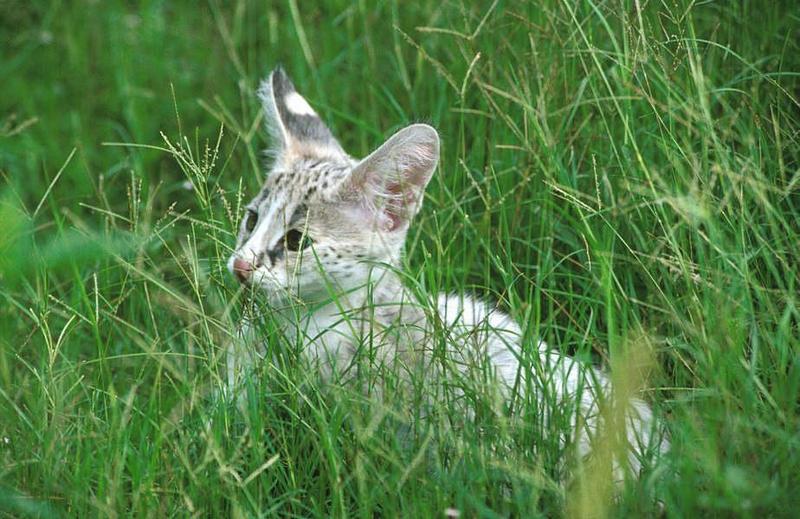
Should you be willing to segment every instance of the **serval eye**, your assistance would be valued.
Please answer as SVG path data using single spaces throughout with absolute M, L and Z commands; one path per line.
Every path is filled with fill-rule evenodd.
M 307 248 L 312 244 L 312 240 L 307 235 L 296 229 L 289 230 L 284 237 L 285 246 L 287 250 L 294 252 Z
M 248 233 L 252 233 L 255 228 L 258 220 L 258 213 L 252 210 L 248 209 L 247 213 L 246 218 L 245 228 Z

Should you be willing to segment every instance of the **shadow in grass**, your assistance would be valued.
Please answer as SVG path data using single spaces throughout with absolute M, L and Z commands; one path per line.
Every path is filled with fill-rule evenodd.
M 34 225 L 34 219 L 11 197 L 6 193 L 0 193 L 0 279 L 4 284 L 13 286 L 25 279 L 29 279 L 37 270 L 45 268 L 50 272 L 58 272 L 96 261 L 101 258 L 114 254 L 121 254 L 134 248 L 134 239 L 130 234 L 117 232 L 112 235 L 102 235 L 92 230 L 79 230 L 73 227 L 63 229 L 51 236 L 41 240 L 36 237 L 37 230 Z
M 18 491 L 12 488 L 0 486 L 0 515 L 8 514 L 13 517 L 45 517 L 50 518 L 62 516 L 51 504 L 44 500 L 32 497 Z

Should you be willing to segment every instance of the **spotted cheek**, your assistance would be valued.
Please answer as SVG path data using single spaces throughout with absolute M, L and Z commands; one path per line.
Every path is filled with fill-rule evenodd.
M 273 274 L 275 280 L 283 287 L 296 295 L 308 281 L 308 275 L 305 269 L 306 262 L 304 261 L 298 264 L 298 256 L 294 253 L 290 253 L 282 256 L 270 269 Z
M 251 283 L 259 287 L 269 293 L 280 291 L 285 289 L 285 280 L 281 279 L 280 273 L 268 267 L 261 266 L 255 269 L 251 277 Z
M 294 274 L 298 279 L 299 283 L 305 285 L 316 285 L 322 283 L 323 277 L 322 273 L 325 269 L 325 259 L 321 257 L 310 250 L 306 250 L 301 254 L 293 254 L 291 265 Z
M 303 264 L 302 262 L 298 265 L 299 258 L 297 254 L 292 252 L 283 255 L 274 265 L 274 270 L 279 271 L 283 279 L 292 280 L 300 275 Z
M 329 262 L 325 267 L 325 271 L 328 278 L 336 283 L 341 288 L 347 290 L 357 288 L 362 286 L 367 282 L 368 272 L 365 266 L 359 263 L 355 259 L 343 257 L 341 257 Z
M 354 287 L 357 286 L 361 286 L 367 283 L 369 276 L 369 269 L 367 265 L 362 263 L 352 262 L 344 271 L 343 275 L 347 280 L 347 284 Z
M 317 256 L 310 250 L 306 250 L 301 253 L 291 253 L 287 254 L 285 260 L 276 265 L 284 274 L 289 283 L 301 287 L 313 286 L 321 283 L 323 279 L 321 272 L 325 267 L 324 262 L 324 258 Z

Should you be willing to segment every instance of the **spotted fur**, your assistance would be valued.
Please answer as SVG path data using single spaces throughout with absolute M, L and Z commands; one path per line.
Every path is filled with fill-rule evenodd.
M 263 84 L 259 92 L 273 139 L 273 166 L 260 193 L 248 204 L 229 267 L 246 285 L 260 289 L 284 324 L 287 334 L 300 335 L 308 357 L 326 378 L 343 377 L 365 357 L 360 354 L 367 344 L 371 352 L 367 358 L 374 368 L 391 367 L 413 370 L 434 365 L 432 352 L 437 345 L 431 339 L 434 329 L 447 335 L 443 367 L 428 369 L 428 375 L 439 379 L 471 377 L 489 365 L 489 381 L 508 397 L 516 390 L 553 394 L 566 409 L 577 408 L 572 417 L 579 454 L 590 454 L 591 440 L 602 423 L 599 401 L 611 393 L 608 378 L 600 371 L 553 352 L 541 341 L 531 351 L 523 353 L 521 328 L 507 315 L 471 297 L 441 295 L 429 301 L 417 301 L 401 283 L 398 271 L 408 226 L 422 204 L 422 194 L 436 167 L 439 155 L 439 136 L 431 126 L 417 124 L 401 129 L 365 159 L 359 160 L 349 156 L 281 69 L 276 69 Z M 662 440 L 649 406 L 633 398 L 627 413 L 627 439 L 630 446 L 629 467 L 638 474 L 640 457 L 648 447 L 664 452 L 669 444 Z M 522 355 L 532 355 L 539 368 L 521 370 Z M 234 384 L 238 371 L 235 360 L 229 374 Z

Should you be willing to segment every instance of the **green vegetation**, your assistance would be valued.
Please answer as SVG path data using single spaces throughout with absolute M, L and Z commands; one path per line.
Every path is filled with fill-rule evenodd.
M 659 498 L 668 516 L 783 516 L 800 507 L 800 260 L 800 3 L 657 0 L 298 2 L 32 1 L 0 0 L 0 516 L 330 516 L 441 517 L 451 508 L 471 516 L 651 515 Z M 260 79 L 280 61 L 352 154 L 363 157 L 394 129 L 413 121 L 431 122 L 443 137 L 442 159 L 408 243 L 409 280 L 426 291 L 468 291 L 497 301 L 525 325 L 529 348 L 538 334 L 557 348 L 629 377 L 631 353 L 650 351 L 645 395 L 668 425 L 674 448 L 664 463 L 626 485 L 617 501 L 605 499 L 588 485 L 562 485 L 564 452 L 552 438 L 565 424 L 544 425 L 535 401 L 521 424 L 494 412 L 466 420 L 445 407 L 441 417 L 415 418 L 409 410 L 370 407 L 354 389 L 320 387 L 268 324 L 261 331 L 279 363 L 264 362 L 250 378 L 242 410 L 213 398 L 245 299 L 225 268 L 243 201 L 260 186 L 265 139 L 254 91 Z

